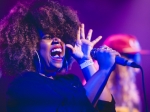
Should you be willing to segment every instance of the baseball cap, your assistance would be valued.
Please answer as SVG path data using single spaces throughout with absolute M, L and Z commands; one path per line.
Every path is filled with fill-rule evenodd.
M 133 54 L 137 53 L 144 54 L 149 54 L 149 50 L 145 50 L 141 49 L 141 47 L 136 37 L 132 35 L 124 34 L 114 34 L 116 35 L 112 35 L 107 38 L 104 42 L 103 44 L 104 44 L 121 53 L 126 53 Z

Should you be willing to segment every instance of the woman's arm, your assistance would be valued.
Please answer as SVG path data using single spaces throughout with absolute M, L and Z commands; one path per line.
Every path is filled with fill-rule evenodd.
M 112 70 L 108 70 L 102 69 L 100 70 L 98 70 L 88 81 L 85 85 L 85 88 L 87 96 L 92 104 L 95 105 L 96 105 L 96 104 L 98 100 L 98 99 L 111 102 L 112 98 L 110 93 L 106 87 L 106 84 L 110 75 L 110 71 Z
M 84 77 L 87 83 L 91 77 L 98 71 L 95 67 L 93 63 L 92 65 L 90 65 L 82 69 L 81 69 L 83 73 Z M 108 86 L 105 86 L 99 97 L 99 100 L 102 100 L 110 102 L 112 101 L 112 97 L 110 92 L 108 88 L 106 87 Z M 85 60 L 83 60 L 79 62 L 81 63 L 79 64 L 84 63 Z M 101 71 L 97 72 L 100 73 L 100 72 Z
M 82 70 L 84 75 L 88 81 L 85 86 L 86 91 L 87 95 L 87 96 L 93 105 L 95 105 L 106 84 L 110 74 L 112 66 L 114 65 L 115 61 L 115 57 L 116 53 L 113 51 L 112 53 L 112 50 L 100 49 L 98 53 L 97 54 L 97 60 L 100 66 L 101 66 L 99 70 L 97 72 L 94 67 L 95 66 L 86 66 L 88 67 L 83 69 L 85 70 Z M 93 47 L 102 37 L 100 36 L 94 40 L 92 41 L 91 42 L 91 38 L 93 30 L 89 30 L 87 37 L 85 38 L 84 28 L 84 24 L 81 24 L 81 28 L 80 26 L 79 29 L 77 33 L 77 41 L 74 48 L 72 45 L 68 44 L 65 46 L 72 50 L 72 54 L 73 56 L 77 61 L 80 65 L 81 64 L 83 59 L 83 61 L 91 59 L 91 57 L 90 53 L 93 48 Z M 111 101 L 110 93 L 106 89 L 103 91 L 107 93 L 105 94 L 104 92 L 102 99 L 108 101 L 106 100 Z M 105 96 L 108 95 L 109 97 Z M 96 100 L 94 99 L 97 98 Z M 98 99 L 97 97 L 98 95 Z

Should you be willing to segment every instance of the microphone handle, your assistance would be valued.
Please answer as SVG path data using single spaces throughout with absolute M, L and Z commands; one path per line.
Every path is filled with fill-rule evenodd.
M 125 66 L 130 66 L 136 68 L 140 68 L 140 65 L 139 65 L 132 61 L 126 59 L 119 56 L 116 56 L 115 61 L 116 64 L 119 64 Z M 96 59 L 96 53 L 98 52 L 97 48 L 93 48 L 91 51 L 91 57 L 94 59 Z
M 139 67 L 141 66 L 136 63 L 132 61 L 126 59 L 119 56 L 116 56 L 115 61 L 116 63 L 124 66 L 128 66 L 136 68 L 141 68 Z

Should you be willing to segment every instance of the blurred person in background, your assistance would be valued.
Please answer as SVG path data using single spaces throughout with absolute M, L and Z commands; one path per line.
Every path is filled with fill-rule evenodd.
M 140 112 L 141 108 L 141 103 L 138 88 L 136 84 L 136 75 L 140 70 L 136 68 L 128 67 L 129 66 L 116 65 L 116 67 L 114 71 L 112 72 L 110 77 L 108 83 L 107 82 L 108 87 L 113 95 L 116 102 L 116 111 L 119 112 Z M 136 37 L 131 35 L 125 34 L 115 34 L 117 35 L 112 35 L 107 38 L 104 42 L 104 44 L 119 52 L 120 53 L 122 57 L 135 62 L 138 64 L 140 64 L 141 58 L 141 54 L 146 54 L 149 52 L 145 50 L 141 50 L 140 44 L 139 43 Z

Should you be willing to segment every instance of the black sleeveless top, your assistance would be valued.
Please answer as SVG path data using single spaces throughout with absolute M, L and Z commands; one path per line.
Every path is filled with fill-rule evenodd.
M 55 76 L 54 79 L 52 79 L 42 76 L 37 73 L 33 72 L 25 72 L 13 81 L 8 89 L 7 94 L 8 97 L 7 102 L 7 111 L 10 112 L 98 112 L 96 111 L 105 112 L 115 112 L 115 103 L 113 99 L 112 102 L 99 101 L 97 106 L 94 108 L 88 99 L 84 88 L 77 76 L 71 74 L 59 76 Z

